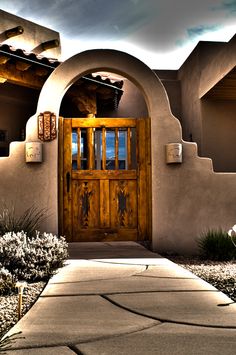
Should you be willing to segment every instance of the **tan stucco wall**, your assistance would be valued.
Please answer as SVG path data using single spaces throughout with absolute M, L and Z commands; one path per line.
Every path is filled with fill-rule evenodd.
M 201 56 L 206 57 L 207 61 L 202 60 L 202 67 L 200 80 L 199 87 L 199 97 L 202 97 L 216 84 L 227 74 L 235 67 L 236 63 L 236 59 L 235 55 L 236 49 L 236 35 L 230 41 L 226 43 L 216 44 L 207 42 L 207 44 L 202 43 L 202 47 Z
M 167 93 L 171 109 L 171 110 L 174 115 L 181 123 L 182 125 L 182 115 L 181 94 L 181 83 L 179 79 L 178 81 L 178 71 L 176 70 L 154 70 L 154 71 L 161 81 Z
M 48 156 L 48 150 L 46 146 L 43 147 L 44 163 L 40 164 L 35 163 L 29 164 L 25 163 L 25 142 L 14 142 L 10 144 L 10 157 L 0 157 L 0 189 L 1 199 L 6 205 L 10 206 L 15 205 L 16 209 L 16 214 L 19 214 L 34 204 L 36 206 L 40 208 L 48 208 L 49 218 L 42 224 L 41 229 L 50 232 L 57 233 L 57 192 L 55 180 L 51 180 L 52 172 L 57 172 L 57 161 L 56 156 L 53 158 Z M 56 152 L 57 150 L 56 140 L 50 144 L 50 148 Z
M 201 97 L 205 93 L 228 73 L 228 71 L 234 67 L 236 63 L 235 55 L 236 37 L 227 43 L 200 42 L 181 67 L 178 72 L 178 77 L 181 83 L 181 100 L 182 104 L 181 121 L 183 132 L 183 138 L 189 141 L 191 140 L 197 143 L 199 155 L 213 159 L 213 164 L 215 171 L 230 172 L 236 171 L 236 162 L 234 157 L 236 152 L 232 138 L 232 132 L 234 131 L 235 121 L 233 118 L 233 113 L 235 106 L 233 102 L 220 100 L 211 101 Z
M 199 60 L 199 48 L 195 48 L 191 55 L 180 69 L 178 73 L 178 79 L 180 80 L 181 84 L 182 120 L 181 118 L 183 133 L 183 138 L 189 141 L 191 140 L 197 143 L 198 147 L 198 153 L 201 154 L 202 132 L 202 120 L 201 113 L 200 102 L 198 94 L 198 90 L 200 78 L 200 72 L 201 70 Z
M 37 113 L 48 110 L 58 114 L 62 98 L 65 92 L 80 76 L 92 71 L 107 70 L 125 76 L 136 84 L 144 95 L 151 120 L 152 188 L 152 226 L 153 248 L 161 252 L 170 252 L 191 253 L 196 251 L 196 238 L 199 233 L 208 228 L 220 226 L 224 228 L 228 228 L 235 223 L 236 209 L 236 174 L 213 174 L 211 160 L 197 157 L 197 144 L 183 142 L 181 138 L 181 128 L 178 120 L 171 114 L 167 96 L 161 82 L 151 69 L 130 55 L 112 50 L 95 50 L 81 53 L 61 64 L 51 75 L 42 89 L 38 104 Z M 44 163 L 37 165 L 26 165 L 23 158 L 24 144 L 12 143 L 12 153 L 10 158 L 2 158 L 0 162 L 0 194 L 10 199 L 17 199 L 18 207 L 27 206 L 33 201 L 38 202 L 40 206 L 49 208 L 52 213 L 48 220 L 46 229 L 57 233 L 57 185 L 57 141 L 44 144 Z M 165 158 L 165 144 L 172 142 L 183 143 L 183 163 L 176 165 L 166 165 Z M 27 141 L 37 140 L 37 114 L 28 120 L 27 129 Z
M 60 41 L 59 33 L 55 31 L 14 15 L 4 11 L 0 9 L 0 41 L 16 48 L 23 49 L 27 51 L 32 51 L 36 48 L 41 44 L 48 41 L 55 40 Z M 18 26 L 22 26 L 24 29 L 24 33 L 6 40 L 3 35 L 4 31 L 17 27 Z M 60 47 L 49 49 L 39 54 L 44 56 L 54 58 L 59 58 L 61 54 L 61 45 Z
M 202 150 L 205 156 L 212 158 L 214 170 L 224 172 L 236 172 L 236 164 L 235 160 L 236 154 L 235 135 L 236 129 L 236 119 L 235 115 L 236 109 L 236 104 L 234 101 L 216 100 L 203 99 L 202 102 L 203 142 Z
M 122 89 L 123 90 L 123 94 L 121 97 L 118 108 L 115 110 L 108 111 L 104 111 L 103 116 L 106 117 L 135 117 L 133 118 L 147 117 L 148 113 L 148 112 L 145 101 L 142 94 L 138 88 L 129 80 L 125 78 L 123 79 L 124 83 Z

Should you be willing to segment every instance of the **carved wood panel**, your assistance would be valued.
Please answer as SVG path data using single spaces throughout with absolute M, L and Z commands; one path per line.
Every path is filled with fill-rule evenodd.
M 98 228 L 100 227 L 99 218 L 99 198 L 100 194 L 99 187 L 99 180 L 90 180 L 86 181 L 80 180 L 73 180 L 72 184 L 73 216 L 73 233 L 76 234 L 80 229 Z
M 110 180 L 110 202 L 111 210 L 110 208 L 111 223 L 111 227 L 118 228 L 137 228 L 137 184 L 135 180 Z

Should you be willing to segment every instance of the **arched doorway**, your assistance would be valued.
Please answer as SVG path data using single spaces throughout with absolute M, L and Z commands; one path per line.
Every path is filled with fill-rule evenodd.
M 126 77 L 134 83 L 139 88 L 143 95 L 146 102 L 150 119 L 151 151 L 150 156 L 151 176 L 149 180 L 151 185 L 151 193 L 149 197 L 149 212 L 152 217 L 152 244 L 154 248 L 156 247 L 159 233 L 163 234 L 163 221 L 158 217 L 163 215 L 163 206 L 166 200 L 166 190 L 169 185 L 169 171 L 165 164 L 164 157 L 164 149 L 165 144 L 172 141 L 177 143 L 181 138 L 181 127 L 179 121 L 175 119 L 171 113 L 167 96 L 162 84 L 154 72 L 148 67 L 136 58 L 125 53 L 113 50 L 90 50 L 76 55 L 63 62 L 51 75 L 45 83 L 40 95 L 37 110 L 37 114 L 41 112 L 48 111 L 54 112 L 58 117 L 61 102 L 64 95 L 68 88 L 82 76 L 92 72 L 103 71 L 113 72 Z M 49 193 L 53 198 L 48 205 L 52 206 L 55 213 L 51 219 L 51 223 L 56 223 L 55 217 L 57 216 L 60 224 L 61 217 L 58 211 L 58 176 L 58 162 L 55 158 L 57 155 L 57 145 L 53 143 L 45 147 L 45 151 L 48 163 L 45 167 L 45 171 L 50 188 Z M 35 125 L 34 118 L 27 126 Z
M 147 108 L 141 92 L 131 81 L 114 73 L 104 72 L 98 72 L 84 76 L 74 83 L 65 94 L 60 110 L 60 115 L 70 114 L 69 118 L 60 117 L 60 139 L 59 143 L 60 155 L 59 166 L 61 178 L 59 180 L 60 202 L 59 206 L 61 218 L 60 231 L 70 242 L 91 241 L 143 241 L 149 240 L 151 233 L 150 213 L 148 203 L 149 193 L 150 161 L 149 156 L 150 144 L 149 120 L 147 116 Z M 141 114 L 145 118 L 140 118 Z

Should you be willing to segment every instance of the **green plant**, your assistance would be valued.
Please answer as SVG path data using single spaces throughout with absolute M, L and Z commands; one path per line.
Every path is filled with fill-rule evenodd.
M 232 243 L 227 233 L 227 232 L 224 231 L 220 229 L 215 230 L 211 229 L 213 230 L 209 230 L 201 236 L 198 240 L 198 245 L 200 249 L 201 255 L 202 257 L 206 259 L 222 261 L 231 260 L 236 258 L 236 249 L 232 247 Z
M 1 268 L 0 269 L 0 296 L 7 295 L 15 291 L 15 287 L 16 281 L 12 274 L 6 269 L 3 267 Z
M 52 234 L 36 232 L 33 237 L 29 237 L 23 232 L 13 232 L 5 233 L 0 239 L 0 263 L 18 279 L 21 279 L 29 281 L 35 281 L 47 279 L 54 273 L 56 269 L 62 266 L 68 255 L 67 252 L 67 244 L 64 237 L 58 237 Z
M 25 210 L 20 216 L 17 216 L 14 205 L 8 206 L 3 202 L 2 208 L 0 214 L 0 235 L 4 234 L 11 231 L 18 232 L 24 231 L 29 236 L 33 236 L 36 230 L 38 230 L 42 221 L 44 221 L 48 217 L 48 213 L 47 209 L 43 208 L 41 209 L 33 205 Z

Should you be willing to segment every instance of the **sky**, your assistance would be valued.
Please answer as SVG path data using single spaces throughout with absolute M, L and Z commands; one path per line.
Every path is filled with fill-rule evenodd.
M 228 42 L 236 32 L 236 0 L 0 0 L 0 9 L 60 32 L 62 50 L 62 60 L 82 51 L 90 49 L 105 48 L 121 50 L 135 56 L 146 64 L 152 69 L 178 69 L 200 40 Z

